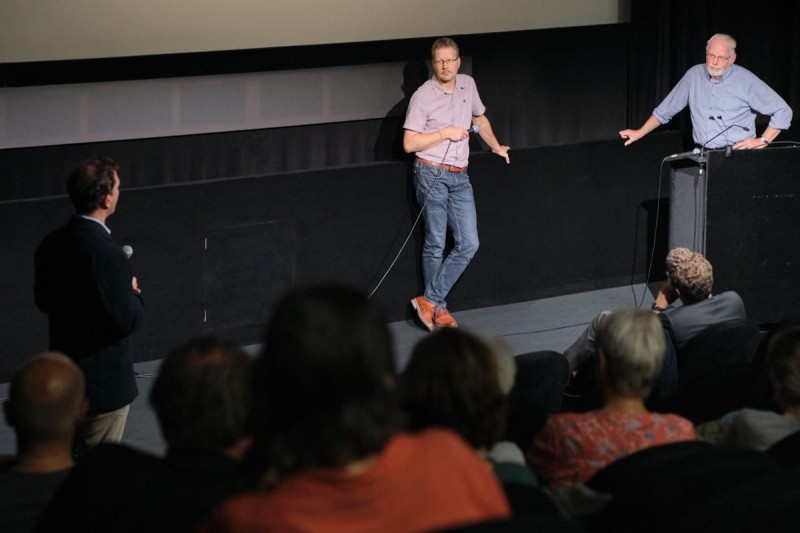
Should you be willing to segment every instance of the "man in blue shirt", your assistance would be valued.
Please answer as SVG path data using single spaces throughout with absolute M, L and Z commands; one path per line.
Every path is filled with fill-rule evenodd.
M 640 139 L 671 119 L 688 105 L 693 126 L 693 139 L 696 144 L 705 148 L 720 148 L 732 145 L 734 149 L 755 149 L 764 148 L 778 136 L 781 131 L 789 128 L 793 111 L 782 98 L 765 83 L 745 68 L 734 65 L 736 42 L 731 36 L 724 34 L 715 34 L 706 43 L 706 63 L 696 65 L 689 69 L 679 82 L 639 129 L 626 129 L 619 132 L 626 146 Z M 756 135 L 755 120 L 756 113 L 770 117 L 769 125 L 760 136 Z

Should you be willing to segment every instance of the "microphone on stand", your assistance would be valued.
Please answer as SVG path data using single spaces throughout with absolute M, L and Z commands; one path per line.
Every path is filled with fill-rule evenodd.
M 133 250 L 131 246 L 127 245 L 121 246 L 123 251 L 129 260 L 131 258 L 133 254 Z
M 666 161 L 671 161 L 679 159 L 683 159 L 691 156 L 695 156 L 701 153 L 701 150 L 698 148 L 694 148 L 693 150 L 689 151 L 670 155 L 665 158 Z
M 704 156 L 704 153 L 709 143 L 725 133 L 729 130 L 735 127 L 741 128 L 745 131 L 749 132 L 751 130 L 747 127 L 741 126 L 737 124 L 733 124 L 733 125 L 726 127 L 721 131 L 706 141 L 702 146 L 700 150 L 699 161 L 698 159 L 699 167 L 699 174 L 701 178 L 703 177 L 706 159 Z M 726 157 L 729 157 L 727 150 L 730 147 L 726 145 Z M 715 120 L 713 116 L 709 116 L 710 120 Z
M 743 129 L 744 131 L 749 132 L 750 128 L 742 126 L 737 124 L 733 124 L 733 125 L 725 127 L 723 130 L 709 139 L 703 144 L 701 149 L 701 153 L 705 151 L 708 146 L 708 144 L 725 133 L 732 128 L 737 127 Z M 712 115 L 708 118 L 711 120 L 716 120 Z M 718 119 L 722 120 L 720 115 Z
M 732 153 L 732 145 L 728 144 L 725 147 L 725 158 L 731 158 L 733 154 Z M 725 128 L 727 128 L 727 125 L 721 115 L 719 115 L 715 118 L 714 116 L 709 116 L 709 120 L 720 120 Z M 742 126 L 738 126 L 746 131 L 750 129 Z

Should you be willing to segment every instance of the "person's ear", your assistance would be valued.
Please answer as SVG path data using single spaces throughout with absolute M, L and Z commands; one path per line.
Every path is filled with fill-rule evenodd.
M 597 368 L 599 373 L 604 374 L 606 370 L 607 366 L 607 362 L 606 357 L 603 351 L 599 347 L 596 349 L 597 355 Z
M 595 376 L 598 383 L 605 383 L 606 379 L 605 380 L 607 369 L 607 359 L 603 351 L 598 347 L 596 347 L 595 368 Z

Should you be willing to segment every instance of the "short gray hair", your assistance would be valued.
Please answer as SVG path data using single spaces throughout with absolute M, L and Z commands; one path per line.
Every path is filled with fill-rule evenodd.
M 727 40 L 729 44 L 732 52 L 735 53 L 736 47 L 736 40 L 730 35 L 722 33 L 718 33 L 711 36 L 708 40 L 706 44 L 706 50 L 711 42 L 716 39 L 722 39 Z
M 624 396 L 637 396 L 643 398 L 648 396 L 662 369 L 666 343 L 662 325 L 657 315 L 649 311 L 625 308 L 613 312 L 602 321 L 597 334 L 596 347 L 603 352 L 606 364 L 605 372 L 606 384 L 612 392 Z

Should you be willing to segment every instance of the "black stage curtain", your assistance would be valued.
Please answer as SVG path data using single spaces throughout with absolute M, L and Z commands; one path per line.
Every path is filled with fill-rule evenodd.
M 630 50 L 627 119 L 629 127 L 638 127 L 648 118 L 653 110 L 692 65 L 704 62 L 705 42 L 714 33 L 729 33 L 737 40 L 737 63 L 751 71 L 768 84 L 786 100 L 796 113 L 800 106 L 800 3 L 781 0 L 763 0 L 756 2 L 736 0 L 700 0 L 689 2 L 666 0 L 633 0 L 631 6 Z M 673 130 L 692 131 L 688 111 L 684 111 L 665 127 Z M 779 140 L 800 140 L 800 134 L 796 128 L 783 134 Z
M 427 76 L 419 73 L 428 61 L 431 39 L 410 41 L 401 55 L 399 48 L 383 44 L 378 58 L 371 52 L 362 56 L 363 61 L 406 61 L 405 78 L 396 81 L 411 90 L 387 112 L 383 119 L 174 137 L 0 150 L 0 201 L 36 198 L 63 194 L 65 176 L 80 161 L 92 155 L 105 155 L 121 162 L 123 189 L 318 169 L 338 168 L 379 161 L 408 159 L 401 146 L 402 124 L 410 95 Z M 456 37 L 463 55 L 470 57 L 473 73 L 497 137 L 515 150 L 532 147 L 590 142 L 614 138 L 625 122 L 628 25 L 622 24 Z M 315 60 L 326 65 L 334 64 L 340 46 L 332 46 L 330 51 L 319 50 Z M 212 61 L 218 56 L 211 54 L 207 74 L 223 68 Z M 354 61 L 353 56 L 341 56 L 340 64 Z M 481 150 L 478 140 L 474 140 L 473 150 Z M 586 43 L 592 43 L 591 51 L 587 51 Z
M 19 359 L 42 349 L 46 341 L 44 318 L 32 303 L 32 255 L 42 235 L 65 221 L 70 209 L 63 193 L 65 175 L 79 160 L 98 153 L 121 161 L 125 204 L 113 221 L 116 239 L 134 245 L 136 269 L 146 287 L 149 309 L 148 330 L 139 337 L 138 361 L 159 357 L 170 343 L 207 328 L 230 335 L 243 343 L 256 341 L 274 292 L 297 281 L 331 278 L 371 285 L 394 250 L 394 241 L 417 210 L 408 181 L 408 164 L 376 162 L 404 158 L 396 149 L 403 112 L 402 100 L 380 120 L 167 138 L 0 151 L 0 269 L 5 275 L 6 312 L 0 316 L 8 342 L 0 352 L 0 375 L 10 371 Z M 800 103 L 796 50 L 799 7 L 769 0 L 744 9 L 735 2 L 682 3 L 633 0 L 632 24 L 456 37 L 471 62 L 489 116 L 501 141 L 511 145 L 514 164 L 507 167 L 490 154 L 476 154 L 472 160 L 483 248 L 452 295 L 453 309 L 467 309 L 642 281 L 646 273 L 656 210 L 665 190 L 657 188 L 661 157 L 680 150 L 678 134 L 658 135 L 624 149 L 616 132 L 627 125 L 638 126 L 689 66 L 701 61 L 706 38 L 719 30 L 739 38 L 739 62 L 768 82 L 796 109 Z M 376 297 L 387 306 L 391 320 L 406 318 L 408 298 L 419 289 L 418 249 L 412 249 Z M 396 56 L 378 53 L 374 61 L 426 61 L 431 40 L 425 38 Z M 221 315 L 214 310 L 229 308 L 237 287 L 255 286 L 257 294 Z M 689 126 L 676 120 L 672 127 L 688 132 Z
M 418 212 L 407 162 L 380 162 L 333 169 L 155 186 L 122 191 L 120 207 L 109 223 L 116 241 L 135 249 L 131 261 L 142 288 L 146 307 L 145 326 L 135 337 L 135 360 L 158 359 L 180 340 L 201 333 L 217 333 L 247 344 L 258 342 L 276 298 L 287 288 L 301 282 L 339 280 L 372 292 L 398 252 Z M 470 176 L 475 192 L 481 248 L 447 301 L 457 311 L 642 282 L 649 271 L 658 276 L 664 265 L 648 263 L 657 233 L 655 259 L 663 264 L 667 209 L 658 203 L 668 191 L 664 183 L 659 189 L 660 158 L 679 149 L 679 135 L 670 132 L 626 148 L 617 140 L 515 150 L 510 166 L 491 153 L 474 154 L 470 161 Z M 0 292 L 5 300 L 0 310 L 0 383 L 23 361 L 47 347 L 46 318 L 33 303 L 33 255 L 43 235 L 67 221 L 71 210 L 66 196 L 0 203 Z M 417 226 L 408 245 L 374 296 L 392 321 L 411 319 L 408 300 L 419 293 L 422 284 L 419 262 L 422 233 Z

